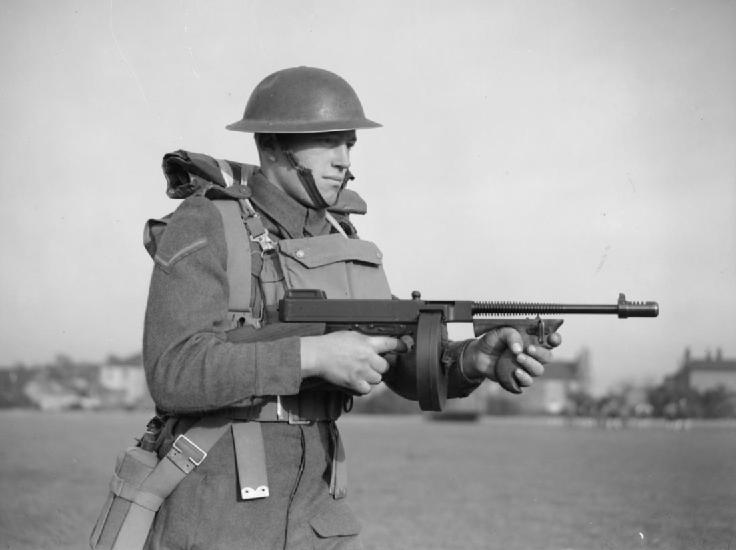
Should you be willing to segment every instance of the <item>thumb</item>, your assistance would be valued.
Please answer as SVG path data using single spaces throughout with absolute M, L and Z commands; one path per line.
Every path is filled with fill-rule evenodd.
M 511 327 L 501 327 L 490 331 L 483 336 L 480 340 L 480 351 L 490 355 L 498 355 L 508 348 L 515 356 L 523 351 L 523 339 L 520 333 L 515 329 Z

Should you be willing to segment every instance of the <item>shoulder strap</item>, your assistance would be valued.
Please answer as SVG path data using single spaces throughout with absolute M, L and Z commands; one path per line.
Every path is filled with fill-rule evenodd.
M 244 223 L 240 202 L 233 200 L 213 200 L 212 203 L 219 209 L 223 222 L 228 256 L 227 265 L 227 272 L 229 287 L 229 309 L 232 315 L 251 313 L 251 274 L 250 239 Z
M 261 325 L 258 317 L 253 314 L 252 272 L 253 268 L 251 242 L 255 242 L 263 253 L 274 249 L 274 241 L 250 202 L 246 199 L 235 200 L 220 199 L 211 201 L 220 212 L 223 222 L 228 258 L 226 270 L 229 288 L 229 308 L 232 329 L 248 324 L 257 328 Z

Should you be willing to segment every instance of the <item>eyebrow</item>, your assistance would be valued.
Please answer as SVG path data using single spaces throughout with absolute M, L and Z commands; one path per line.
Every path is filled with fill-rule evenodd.
M 346 141 L 344 142 L 354 145 L 357 141 L 357 135 L 354 130 L 347 130 L 343 131 L 339 131 L 325 132 L 314 134 L 323 138 L 333 138 L 337 139 L 342 138 Z

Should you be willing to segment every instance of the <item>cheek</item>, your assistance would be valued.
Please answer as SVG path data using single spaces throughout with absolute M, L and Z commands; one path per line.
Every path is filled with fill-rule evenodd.
M 323 153 L 307 149 L 295 153 L 296 158 L 300 165 L 308 169 L 312 170 L 315 174 L 320 173 L 328 162 L 327 156 Z

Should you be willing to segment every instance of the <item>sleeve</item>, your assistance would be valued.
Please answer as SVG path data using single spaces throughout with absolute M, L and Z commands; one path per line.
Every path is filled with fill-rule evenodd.
M 170 220 L 156 248 L 145 319 L 143 349 L 144 364 L 149 389 L 157 407 L 171 413 L 193 413 L 252 403 L 255 397 L 267 395 L 288 395 L 298 393 L 301 381 L 299 337 L 293 337 L 267 342 L 239 343 L 228 342 L 226 333 L 228 312 L 227 252 L 222 221 L 218 210 L 205 197 L 192 197 L 185 200 Z
M 472 380 L 466 377 L 462 371 L 461 366 L 462 353 L 465 348 L 472 340 L 448 341 L 443 345 L 441 360 L 448 373 L 448 383 L 447 398 L 454 398 L 466 397 L 481 385 L 483 379 Z M 390 361 L 391 367 L 382 380 L 396 393 L 410 400 L 418 400 L 417 391 L 417 373 L 415 353 L 398 354 L 391 357 Z

